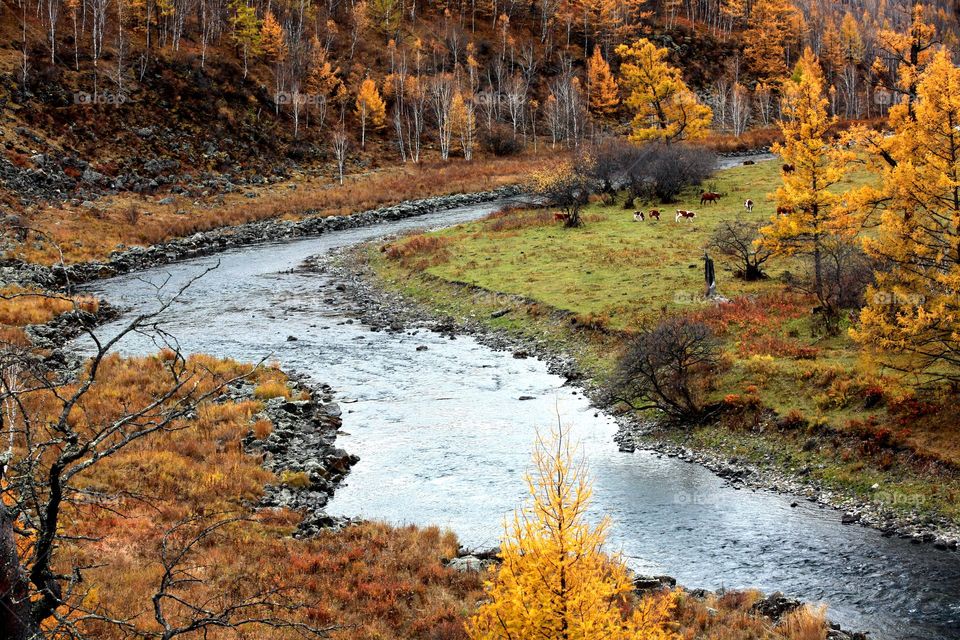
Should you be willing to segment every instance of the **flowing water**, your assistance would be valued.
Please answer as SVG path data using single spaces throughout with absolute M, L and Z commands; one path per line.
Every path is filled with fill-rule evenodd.
M 876 530 L 840 525 L 840 513 L 804 502 L 792 509 L 790 497 L 733 488 L 700 466 L 646 452 L 619 453 L 612 440 L 616 425 L 538 361 L 491 350 L 466 336 L 452 340 L 431 332 L 407 333 L 374 332 L 352 321 L 332 298 L 327 276 L 293 271 L 307 257 L 411 228 L 454 224 L 488 214 L 497 205 L 478 205 L 370 228 L 346 230 L 304 240 L 256 246 L 95 283 L 90 290 L 130 310 L 101 331 L 107 335 L 132 314 L 156 306 L 156 284 L 167 282 L 166 291 L 212 265 L 220 266 L 194 284 L 169 313 L 163 326 L 186 350 L 253 361 L 270 356 L 284 366 L 334 386 L 344 409 L 344 433 L 337 444 L 362 458 L 328 508 L 329 513 L 453 528 L 467 547 L 491 546 L 497 542 L 504 518 L 525 496 L 522 475 L 527 466 L 535 431 L 563 421 L 580 442 L 595 483 L 594 511 L 612 516 L 611 543 L 642 573 L 668 573 L 690 588 L 753 587 L 829 604 L 831 618 L 849 628 L 869 630 L 874 638 L 940 640 L 960 638 L 960 555 L 881 536 Z M 126 353 L 154 352 L 157 344 L 145 336 L 131 336 L 119 346 Z

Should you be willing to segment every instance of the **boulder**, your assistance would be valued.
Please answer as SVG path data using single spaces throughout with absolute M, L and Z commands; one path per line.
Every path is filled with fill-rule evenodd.
M 765 598 L 757 602 L 751 610 L 774 621 L 778 621 L 785 615 L 802 606 L 802 602 L 798 600 L 785 597 L 781 592 L 774 592 Z
M 446 566 L 456 571 L 465 573 L 472 572 L 478 572 L 482 571 L 489 565 L 489 561 L 482 560 L 472 555 L 465 556 L 452 559 Z

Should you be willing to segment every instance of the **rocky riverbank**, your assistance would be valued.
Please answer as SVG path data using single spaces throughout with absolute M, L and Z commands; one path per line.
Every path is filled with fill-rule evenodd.
M 330 517 L 324 510 L 339 485 L 359 458 L 335 446 L 338 431 L 342 425 L 340 408 L 333 398 L 333 391 L 329 385 L 312 383 L 304 377 L 291 376 L 289 383 L 293 398 L 299 398 L 305 393 L 310 399 L 292 400 L 277 398 L 268 400 L 260 418 L 267 418 L 274 426 L 267 438 L 258 441 L 251 432 L 244 441 L 246 452 L 261 456 L 265 468 L 275 473 L 280 479 L 280 484 L 268 486 L 259 506 L 288 508 L 303 513 L 304 517 L 296 533 L 297 537 L 309 537 L 317 534 L 320 530 L 342 526 L 348 523 L 348 519 Z M 238 389 L 238 393 L 250 393 L 249 384 Z
M 626 418 L 620 420 L 620 430 L 616 438 L 621 450 L 629 452 L 639 448 L 654 451 L 664 455 L 704 466 L 723 478 L 734 488 L 768 490 L 791 496 L 837 510 L 841 523 L 849 525 L 857 524 L 877 529 L 885 536 L 898 536 L 917 544 L 930 543 L 937 549 L 957 551 L 960 541 L 960 527 L 942 518 L 914 512 L 894 511 L 870 501 L 830 489 L 808 475 L 808 470 L 793 474 L 770 465 L 762 465 L 744 461 L 716 451 L 691 447 L 675 442 L 654 422 Z M 878 493 L 884 493 L 880 485 L 874 485 L 873 490 Z
M 869 500 L 830 489 L 803 472 L 795 473 L 771 465 L 760 465 L 729 457 L 712 450 L 695 450 L 674 441 L 673 432 L 665 431 L 661 425 L 627 413 L 616 415 L 620 429 L 616 440 L 626 455 L 640 448 L 705 466 L 736 488 L 774 491 L 836 510 L 836 518 L 845 524 L 858 524 L 879 529 L 884 535 L 904 537 L 917 544 L 928 543 L 939 549 L 957 549 L 960 542 L 960 527 L 943 519 L 916 512 L 893 511 Z M 363 247 L 342 252 L 334 256 L 323 256 L 308 260 L 303 269 L 324 273 L 334 279 L 341 298 L 350 302 L 343 309 L 375 330 L 406 331 L 428 329 L 449 336 L 470 335 L 490 348 L 511 352 L 517 357 L 535 357 L 546 362 L 551 373 L 565 377 L 568 383 L 587 396 L 599 409 L 612 410 L 604 390 L 584 373 L 570 354 L 559 351 L 550 341 L 494 330 L 484 318 L 460 319 L 437 315 L 422 304 L 384 288 L 367 262 Z M 504 304 L 522 305 L 529 303 L 520 297 L 497 294 Z
M 289 220 L 271 219 L 202 232 L 149 247 L 130 247 L 114 252 L 107 261 L 67 265 L 41 266 L 8 259 L 0 262 L 0 287 L 10 285 L 33 286 L 53 290 L 67 290 L 81 283 L 158 266 L 247 245 L 319 235 L 326 232 L 367 226 L 387 221 L 404 219 L 444 210 L 516 196 L 521 192 L 519 187 L 510 186 L 487 192 L 441 196 L 405 202 L 392 206 L 341 216 L 320 217 L 321 211 L 308 211 L 303 219 L 293 221 Z

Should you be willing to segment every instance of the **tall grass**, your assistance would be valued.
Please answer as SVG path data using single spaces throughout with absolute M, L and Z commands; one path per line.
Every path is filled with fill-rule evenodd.
M 281 589 L 284 598 L 301 605 L 286 613 L 294 620 L 318 626 L 337 625 L 333 640 L 370 640 L 384 638 L 435 638 L 434 629 L 445 629 L 450 639 L 465 640 L 461 619 L 481 594 L 481 574 L 458 574 L 442 566 L 441 558 L 454 556 L 458 546 L 454 537 L 435 528 L 393 527 L 378 523 L 362 523 L 341 532 L 327 532 L 312 540 L 295 540 L 292 535 L 301 515 L 282 509 L 255 510 L 266 484 L 308 485 L 309 475 L 300 473 L 279 478 L 262 468 L 260 457 L 246 454 L 241 442 L 252 429 L 259 438 L 269 434 L 270 424 L 257 417 L 263 406 L 260 401 L 220 399 L 205 403 L 174 432 L 145 437 L 83 473 L 79 488 L 109 497 L 106 509 L 95 508 L 89 501 L 68 505 L 63 531 L 68 541 L 58 553 L 58 569 L 68 574 L 73 564 L 92 567 L 84 572 L 85 606 L 95 606 L 101 614 L 152 628 L 150 597 L 159 581 L 158 543 L 165 531 L 182 520 L 211 513 L 245 517 L 199 545 L 189 563 L 198 581 L 186 584 L 179 595 L 215 606 L 223 593 L 233 597 L 261 589 Z M 76 428 L 83 430 L 95 421 L 113 421 L 131 407 L 142 406 L 167 386 L 170 352 L 162 352 L 154 357 L 125 359 L 115 355 L 105 359 L 96 383 L 76 411 Z M 222 381 L 250 370 L 242 363 L 196 355 L 187 361 L 201 393 Z M 48 393 L 27 396 L 27 408 L 38 420 L 55 413 L 59 403 Z M 251 374 L 251 381 L 260 389 L 286 387 L 283 373 L 266 367 Z M 86 636 L 109 640 L 127 637 L 121 628 L 80 621 Z M 302 637 L 294 630 L 249 628 L 241 637 L 291 640 Z M 214 629 L 203 636 L 209 640 L 239 638 L 235 632 Z
M 248 198 L 243 194 L 226 195 L 219 204 L 215 201 L 194 205 L 192 200 L 178 201 L 171 205 L 159 205 L 156 201 L 126 194 L 108 200 L 97 209 L 46 209 L 34 215 L 28 224 L 40 232 L 15 248 L 8 254 L 34 263 L 52 264 L 60 260 L 60 250 L 68 263 L 104 259 L 121 246 L 148 246 L 205 231 L 273 218 L 298 219 L 309 216 L 337 216 L 395 204 L 407 200 L 457 193 L 483 191 L 521 182 L 548 159 L 544 156 L 522 156 L 517 158 L 411 165 L 391 168 L 351 178 L 341 187 L 325 180 L 306 180 L 255 190 L 256 198 Z

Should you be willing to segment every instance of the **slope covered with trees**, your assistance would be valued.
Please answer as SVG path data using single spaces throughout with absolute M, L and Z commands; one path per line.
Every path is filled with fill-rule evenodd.
M 639 111 L 617 78 L 629 75 L 633 43 L 644 36 L 661 48 L 697 98 L 713 110 L 705 123 L 724 135 L 740 136 L 751 127 L 770 127 L 779 115 L 780 86 L 807 45 L 822 59 L 830 113 L 847 118 L 883 117 L 903 96 L 902 71 L 916 65 L 935 44 L 955 44 L 957 20 L 952 6 L 928 3 L 914 7 L 905 1 L 851 5 L 785 0 L 630 1 L 588 0 L 418 2 L 411 0 L 252 1 L 160 0 L 5 0 L 0 10 L 0 101 L 4 115 L 0 177 L 8 210 L 100 188 L 151 193 L 187 182 L 195 194 L 229 188 L 219 177 L 254 181 L 335 162 L 337 139 L 350 139 L 348 154 L 357 166 L 473 155 L 474 149 L 499 154 L 556 145 L 575 146 L 605 130 L 625 131 Z

